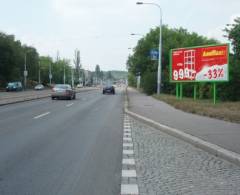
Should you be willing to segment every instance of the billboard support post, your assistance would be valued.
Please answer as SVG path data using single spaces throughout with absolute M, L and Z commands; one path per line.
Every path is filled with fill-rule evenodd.
M 179 83 L 176 83 L 176 99 L 179 99 Z
M 216 102 L 216 94 L 217 96 L 216 92 L 217 94 L 216 89 L 216 83 L 214 81 L 213 86 L 213 102 L 215 106 Z
M 198 99 L 197 98 L 197 86 L 195 82 L 194 87 L 194 100 Z
M 183 93 L 183 85 L 184 84 L 180 83 L 180 98 L 182 101 Z

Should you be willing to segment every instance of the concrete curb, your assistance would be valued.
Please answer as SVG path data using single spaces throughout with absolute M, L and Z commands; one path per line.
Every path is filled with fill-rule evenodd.
M 214 155 L 226 160 L 239 166 L 240 166 L 240 155 L 234 152 L 230 151 L 211 143 L 205 141 L 201 139 L 186 133 L 182 132 L 182 131 L 159 123 L 155 121 L 128 110 L 128 99 L 127 90 L 126 88 L 125 100 L 124 109 L 125 113 L 131 116 L 136 119 L 141 121 L 149 125 L 177 138 L 181 139 L 191 144 L 208 152 Z
M 45 95 L 34 95 L 26 97 L 19 97 L 22 99 L 7 102 L 1 103 L 0 101 L 0 106 L 2 106 L 12 104 L 24 102 L 36 100 L 41 99 L 47 98 L 51 96 L 51 94 L 47 94 Z M 76 93 L 86 92 L 94 90 L 97 90 L 97 88 L 93 88 L 95 89 L 89 89 L 77 91 Z

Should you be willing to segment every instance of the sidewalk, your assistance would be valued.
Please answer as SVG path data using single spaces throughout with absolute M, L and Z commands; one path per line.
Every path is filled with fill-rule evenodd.
M 234 152 L 240 154 L 240 124 L 232 123 L 210 118 L 192 114 L 188 113 L 178 110 L 167 104 L 144 94 L 140 93 L 134 89 L 128 87 L 129 110 L 143 116 L 153 120 L 164 125 L 178 129 L 184 132 L 197 137 L 208 142 L 215 144 L 221 147 Z

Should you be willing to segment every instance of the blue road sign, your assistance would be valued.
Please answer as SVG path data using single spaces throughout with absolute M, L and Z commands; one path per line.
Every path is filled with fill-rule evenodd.
M 150 53 L 151 60 L 158 60 L 159 56 L 159 53 L 157 49 L 152 49 L 151 48 Z

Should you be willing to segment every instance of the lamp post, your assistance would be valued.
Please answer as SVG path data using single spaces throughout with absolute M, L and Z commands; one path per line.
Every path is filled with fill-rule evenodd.
M 161 71 L 162 61 L 161 63 L 162 55 L 162 10 L 159 4 L 155 3 L 150 3 L 138 2 L 135 4 L 140 5 L 144 5 L 142 4 L 151 5 L 158 7 L 160 12 L 160 24 L 159 29 L 160 27 L 159 40 L 159 52 L 158 65 L 157 82 L 157 94 L 160 94 L 161 90 Z
M 26 63 L 27 59 L 27 52 L 25 52 L 24 61 L 24 88 L 26 91 L 27 83 L 27 77 L 28 73 L 26 67 L 26 65 L 27 61 Z
M 52 72 L 51 61 L 49 64 L 49 83 L 51 87 L 52 81 Z
M 40 65 L 40 61 L 39 59 L 39 64 L 38 77 L 38 82 L 40 85 L 41 81 L 41 72 Z

